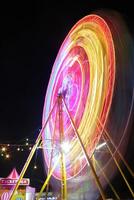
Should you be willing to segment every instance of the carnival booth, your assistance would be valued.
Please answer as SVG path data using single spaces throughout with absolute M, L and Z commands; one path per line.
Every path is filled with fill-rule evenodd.
M 19 178 L 19 176 L 15 168 L 14 168 L 10 174 L 7 178 L 0 178 L 0 200 L 8 200 L 10 199 L 10 195 Z M 14 200 L 33 200 L 35 196 L 35 188 L 33 188 L 29 186 L 30 184 L 30 179 L 28 178 L 23 178 L 21 181 L 19 186 L 17 190 L 15 195 L 14 196 Z

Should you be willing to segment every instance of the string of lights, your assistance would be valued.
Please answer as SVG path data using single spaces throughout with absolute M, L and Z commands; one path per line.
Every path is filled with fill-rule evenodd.
M 22 153 L 26 153 L 25 154 L 31 151 L 33 146 L 34 146 L 34 141 L 28 138 L 24 138 L 18 141 L 13 142 L 5 141 L 0 143 L 0 159 L 4 161 L 6 160 L 9 161 L 13 160 L 13 158 L 16 154 L 17 153 L 21 153 L 22 156 Z M 35 169 L 39 168 L 37 167 L 37 163 L 38 149 L 42 149 L 43 145 L 44 146 L 42 142 L 37 148 L 34 161 L 33 169 L 37 170 Z M 46 140 L 49 142 L 51 142 L 51 140 L 47 138 Z
M 20 152 L 29 151 L 32 149 L 33 143 L 31 143 L 31 139 L 30 141 L 27 137 L 24 141 L 23 139 L 23 143 L 16 143 L 18 142 L 14 143 L 4 142 L 5 143 L 0 143 L 0 157 L 2 157 L 4 159 L 10 159 L 12 156 L 12 152 L 16 151 Z

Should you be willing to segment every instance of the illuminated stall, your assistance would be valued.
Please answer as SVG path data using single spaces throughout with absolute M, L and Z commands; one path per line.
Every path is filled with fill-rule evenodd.
M 17 182 L 19 178 L 19 175 L 15 168 L 11 171 L 11 172 L 9 176 L 5 178 L 0 178 L 0 200 L 9 200 L 11 192 L 13 191 L 13 189 Z M 19 198 L 21 200 L 27 200 L 31 199 L 30 200 L 34 199 L 35 192 L 35 188 L 33 188 L 29 186 L 30 182 L 30 179 L 28 178 L 23 178 L 20 183 L 20 185 L 17 190 L 14 196 L 14 200 L 18 199 Z

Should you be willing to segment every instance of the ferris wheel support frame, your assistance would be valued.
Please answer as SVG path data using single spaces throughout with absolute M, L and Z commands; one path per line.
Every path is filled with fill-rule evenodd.
M 95 179 L 96 184 L 100 192 L 101 196 L 103 200 L 106 200 L 104 192 L 101 184 L 97 175 L 94 167 L 87 153 L 83 143 L 80 137 L 74 122 L 73 121 L 63 97 L 62 94 L 59 94 L 58 97 L 59 115 L 59 122 L 60 140 L 60 144 L 62 143 L 64 136 L 63 131 L 63 127 L 62 110 L 62 101 L 63 103 L 63 104 L 70 120 L 72 126 L 77 137 L 81 147 L 86 159 L 89 166 L 90 166 Z M 61 182 L 61 195 L 63 200 L 67 200 L 67 193 L 66 178 L 65 161 L 65 159 L 63 151 L 61 149 L 61 160 L 60 158 L 61 164 L 62 177 Z M 49 181 L 52 174 L 51 172 L 48 176 L 41 189 L 38 196 L 37 195 L 37 200 L 40 198 L 43 192 Z M 54 171 L 56 165 L 55 165 L 52 170 Z
M 52 109 L 49 114 L 47 119 L 36 140 L 35 144 L 32 149 L 27 159 L 21 172 L 18 180 L 11 194 L 10 199 L 11 200 L 13 200 L 13 197 L 18 188 L 23 177 L 32 159 L 34 154 L 42 139 L 42 133 L 43 133 L 48 122 L 57 103 L 58 101 L 59 113 L 59 117 L 60 145 L 64 139 L 63 121 L 62 114 L 62 101 L 64 106 L 71 123 L 72 126 L 79 142 L 88 164 L 91 168 L 98 190 L 99 189 L 101 196 L 103 200 L 106 200 L 104 192 L 102 186 L 96 173 L 95 167 L 89 157 L 82 141 L 80 137 L 77 129 L 69 111 L 62 94 L 58 96 Z M 67 192 L 66 177 L 65 158 L 64 152 L 60 149 L 60 154 L 56 162 L 52 168 L 50 167 L 51 170 L 48 171 L 48 175 L 46 180 L 43 185 L 37 199 L 38 200 L 48 183 L 56 167 L 59 162 L 61 163 L 61 170 L 62 174 L 61 185 L 61 192 L 62 198 L 63 200 L 67 200 Z M 122 155 L 117 148 L 109 134 L 105 129 L 103 126 L 104 134 L 102 134 L 102 137 L 106 143 L 107 138 L 110 141 L 113 146 L 123 162 L 132 176 L 133 176 L 133 172 L 129 166 L 126 162 Z M 133 197 L 134 197 L 134 192 L 133 192 L 131 187 L 126 178 L 115 157 L 115 156 L 111 150 L 107 143 L 107 147 L 110 153 L 110 154 L 114 161 L 124 180 L 129 190 Z M 102 126 L 101 122 L 99 120 L 98 124 Z
M 61 147 L 64 140 L 64 133 L 63 122 L 63 118 L 62 114 L 63 116 L 62 103 L 62 97 L 60 94 L 58 97 L 59 116 L 59 125 L 60 141 L 60 145 L 61 161 L 60 159 L 61 163 L 61 171 L 62 175 L 61 182 L 61 196 L 63 200 L 67 200 L 67 190 L 66 175 L 66 170 L 65 159 L 65 155 Z

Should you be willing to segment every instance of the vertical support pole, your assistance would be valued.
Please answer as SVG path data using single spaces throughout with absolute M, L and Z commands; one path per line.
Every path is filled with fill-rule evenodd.
M 92 173 L 94 177 L 96 184 L 100 192 L 101 196 L 103 200 L 106 200 L 104 192 L 101 184 L 95 170 L 91 161 L 89 158 L 89 157 L 82 141 L 76 128 L 72 118 L 70 114 L 66 104 L 63 98 L 62 98 L 66 111 L 70 120 L 72 126 L 79 142 L 81 147 L 86 159 L 88 164 L 91 168 Z
M 58 97 L 59 113 L 59 123 L 60 139 L 60 143 L 61 159 L 61 171 L 62 175 L 61 184 L 61 196 L 62 200 L 67 200 L 67 192 L 66 177 L 66 171 L 65 160 L 65 156 L 63 151 L 61 147 L 62 142 L 63 144 L 64 137 L 63 122 L 63 117 L 62 102 L 62 96 L 61 93 Z
M 40 142 L 42 137 L 42 133 L 43 133 L 45 128 L 47 124 L 54 109 L 57 102 L 58 101 L 56 101 L 51 111 L 50 112 L 46 121 L 37 138 L 35 143 L 26 161 L 21 172 L 18 180 L 11 194 L 10 199 L 11 200 L 13 200 L 13 197 L 18 188 L 21 181 L 30 163 L 37 148 Z

